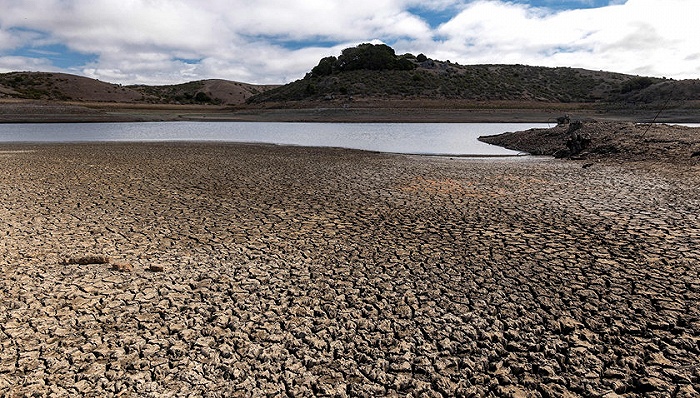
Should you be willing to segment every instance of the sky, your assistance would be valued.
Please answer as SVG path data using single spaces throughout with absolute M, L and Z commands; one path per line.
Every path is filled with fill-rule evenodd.
M 563 66 L 678 79 L 700 79 L 700 0 L 294 0 L 0 0 L 0 72 L 19 71 L 67 72 L 120 84 L 174 84 L 195 80 L 217 78 L 259 84 L 282 84 L 302 78 L 323 57 L 340 54 L 342 49 L 364 43 L 384 43 L 394 48 L 398 54 L 410 53 L 464 64 L 520 64 L 555 67 Z

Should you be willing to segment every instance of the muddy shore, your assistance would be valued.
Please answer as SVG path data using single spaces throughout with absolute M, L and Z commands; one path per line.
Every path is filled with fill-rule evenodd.
M 354 123 L 360 122 L 455 123 L 508 123 L 521 122 L 554 123 L 557 117 L 568 114 L 575 118 L 638 122 L 646 122 L 656 119 L 660 122 L 700 123 L 700 114 L 695 107 L 665 109 L 657 118 L 658 108 L 607 109 L 595 104 L 581 104 L 506 102 L 408 101 L 385 101 L 336 103 L 280 104 L 262 107 L 250 106 L 230 106 L 182 105 L 91 102 L 50 102 L 19 100 L 0 100 L 0 123 L 58 123 L 180 121 L 239 121 L 262 122 L 331 122 Z
M 700 128 L 663 124 L 647 124 L 627 122 L 617 122 L 590 120 L 582 121 L 578 120 L 549 128 L 536 128 L 523 131 L 508 132 L 490 136 L 479 137 L 480 141 L 532 154 L 574 159 L 582 161 L 603 161 L 628 162 L 632 161 L 693 166 L 700 166 Z
M 0 396 L 358 396 L 669 397 L 692 397 L 700 394 L 700 168 L 693 165 L 601 162 L 584 169 L 580 163 L 549 158 L 469 159 L 391 155 L 357 151 L 263 145 L 154 143 L 132 144 L 0 145 Z M 109 263 L 77 264 L 90 254 Z

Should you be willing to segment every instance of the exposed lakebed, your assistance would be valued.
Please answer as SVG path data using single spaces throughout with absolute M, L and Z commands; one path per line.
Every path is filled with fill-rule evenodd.
M 487 159 L 392 155 L 341 149 L 223 143 L 144 143 L 0 145 L 0 234 L 0 396 L 319 396 L 664 397 L 697 397 L 700 390 L 700 218 L 700 169 L 656 162 L 601 162 L 583 169 L 580 163 L 539 157 Z

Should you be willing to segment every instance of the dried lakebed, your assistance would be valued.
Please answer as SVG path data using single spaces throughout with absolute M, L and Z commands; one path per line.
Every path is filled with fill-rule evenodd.
M 380 154 L 348 150 L 257 145 L 144 143 L 116 144 L 1 145 L 0 164 L 0 396 L 382 396 L 626 396 L 691 397 L 700 394 L 700 219 L 700 171 L 698 167 L 600 162 L 583 169 L 581 163 L 544 159 L 452 159 Z M 109 264 L 78 264 L 90 254 Z

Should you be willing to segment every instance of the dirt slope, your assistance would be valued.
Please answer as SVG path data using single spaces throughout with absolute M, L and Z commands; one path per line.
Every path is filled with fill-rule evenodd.
M 105 82 L 85 77 L 60 73 L 28 72 L 13 72 L 0 75 L 0 99 L 14 99 L 56 101 L 103 102 L 166 104 L 201 104 L 234 105 L 244 103 L 246 99 L 276 86 L 256 85 L 217 79 L 196 81 L 176 85 L 156 86 L 137 85 L 125 86 Z

